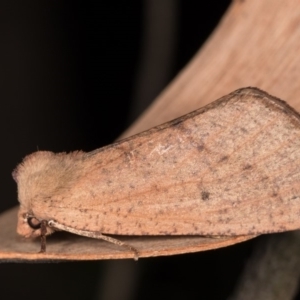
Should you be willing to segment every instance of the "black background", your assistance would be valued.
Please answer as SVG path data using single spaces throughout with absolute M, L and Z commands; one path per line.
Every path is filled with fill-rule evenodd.
M 0 210 L 3 211 L 17 204 L 16 186 L 11 177 L 11 172 L 25 155 L 37 150 L 70 151 L 79 149 L 89 151 L 109 143 L 118 137 L 133 120 L 131 110 L 143 34 L 144 1 L 66 1 L 62 0 L 24 1 L 1 1 L 0 34 L 0 92 L 1 106 L 0 110 L 1 162 L 1 195 Z M 52 264 L 0 264 L 1 298 L 10 299 L 134 299 L 226 299 L 232 291 L 256 240 L 226 248 L 207 252 L 167 257 L 123 261 L 58 263 Z M 173 64 L 166 86 L 192 57 L 216 26 L 231 1 L 219 1 L 178 0 L 177 30 Z M 111 296 L 120 293 L 122 297 Z M 161 91 L 157 90 L 152 99 Z

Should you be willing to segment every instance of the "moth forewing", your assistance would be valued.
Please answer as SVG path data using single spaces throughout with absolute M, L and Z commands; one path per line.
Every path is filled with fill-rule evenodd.
M 223 236 L 248 235 L 296 229 L 300 227 L 299 213 L 300 181 L 299 163 L 300 159 L 300 130 L 299 115 L 285 103 L 255 88 L 246 88 L 234 92 L 201 109 L 132 137 L 89 153 L 51 154 L 45 156 L 44 152 L 38 152 L 25 159 L 16 172 L 20 203 L 39 220 L 53 220 L 59 224 L 81 231 L 123 235 L 196 235 Z M 38 176 L 33 165 L 38 161 Z M 46 182 L 50 184 L 46 191 L 42 188 Z M 44 174 L 43 168 L 49 171 Z

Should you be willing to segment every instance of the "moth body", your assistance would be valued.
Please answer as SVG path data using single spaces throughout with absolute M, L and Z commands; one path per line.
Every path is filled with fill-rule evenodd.
M 205 107 L 172 121 L 108 146 L 89 153 L 79 152 L 55 154 L 51 152 L 38 151 L 26 157 L 13 173 L 18 186 L 18 195 L 20 207 L 17 232 L 26 237 L 35 237 L 41 234 L 41 228 L 34 228 L 32 222 L 53 221 L 78 231 L 109 234 L 128 235 L 198 235 L 221 236 L 249 235 L 300 229 L 300 122 L 299 115 L 285 103 L 257 89 L 247 88 L 232 93 Z M 47 225 L 46 235 L 51 233 L 56 229 Z

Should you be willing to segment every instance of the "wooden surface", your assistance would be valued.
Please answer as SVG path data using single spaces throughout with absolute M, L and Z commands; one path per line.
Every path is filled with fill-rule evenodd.
M 244 1 L 234 1 L 228 11 L 211 37 L 190 62 L 173 81 L 161 94 L 147 111 L 127 130 L 123 136 L 128 136 L 180 116 L 207 104 L 241 87 L 253 86 L 264 90 L 270 94 L 286 101 L 296 109 L 300 110 L 300 83 L 298 79 L 300 75 L 300 17 L 299 2 L 295 0 L 280 1 L 264 0 L 248 0 Z
M 59 260 L 86 260 L 109 259 L 134 258 L 133 252 L 110 243 L 104 241 L 78 236 L 63 232 L 56 233 L 47 239 L 47 252 L 42 254 L 38 252 L 40 248 L 40 240 L 27 240 L 21 237 L 16 234 L 17 216 L 17 208 L 14 208 L 2 214 L 0 218 L 0 258 L 4 261 L 17 261 L 32 260 L 36 261 Z M 208 238 L 195 236 L 195 237 L 119 237 L 116 238 L 126 242 L 139 250 L 139 258 L 145 257 L 180 254 L 188 252 L 194 252 L 213 249 L 226 246 L 247 240 L 255 236 L 245 236 L 230 238 Z
M 298 25 L 300 21 L 299 1 L 293 0 L 279 1 L 267 0 L 249 0 L 245 1 L 234 1 L 213 35 L 187 66 L 156 100 L 153 104 L 128 131 L 124 133 L 123 138 L 179 116 L 198 108 L 238 88 L 248 86 L 255 86 L 262 89 L 275 96 L 285 100 L 296 109 L 300 111 L 300 83 L 298 79 L 300 74 L 300 29 Z M 48 252 L 42 256 L 36 253 L 39 246 L 39 242 L 24 241 L 15 234 L 16 222 L 16 208 L 5 213 L 0 216 L 0 260 L 55 260 L 68 259 L 75 260 L 132 257 L 131 253 L 121 252 L 112 245 L 102 242 L 64 234 L 57 234 L 48 239 L 49 243 Z M 248 239 L 253 237 L 246 237 L 223 239 L 218 240 L 206 238 L 179 239 L 174 247 L 174 239 L 158 239 L 154 238 L 147 241 L 130 237 L 130 243 L 140 249 L 141 257 L 191 252 L 204 250 L 204 244 L 207 250 L 228 245 Z

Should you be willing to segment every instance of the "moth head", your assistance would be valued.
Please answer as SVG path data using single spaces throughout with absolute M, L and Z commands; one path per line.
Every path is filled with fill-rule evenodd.
M 41 235 L 40 225 L 42 220 L 47 220 L 47 209 L 53 198 L 69 184 L 70 179 L 76 172 L 72 169 L 76 163 L 74 163 L 74 156 L 77 154 L 70 154 L 62 153 L 56 154 L 46 151 L 39 151 L 25 157 L 23 161 L 17 167 L 13 172 L 12 175 L 17 184 L 18 190 L 18 199 L 20 203 L 20 208 L 18 218 L 17 232 L 21 235 L 27 237 L 35 237 Z M 53 229 L 47 227 L 47 234 L 51 233 Z
M 27 210 L 22 207 L 20 207 L 18 214 L 17 233 L 27 238 L 33 238 L 41 236 L 41 224 L 42 220 L 40 220 L 34 216 L 31 212 L 25 211 Z M 46 235 L 53 233 L 53 229 L 47 226 L 46 229 Z
M 82 158 L 84 153 L 80 151 L 74 152 L 68 154 L 64 153 L 55 153 L 47 151 L 37 151 L 25 157 L 23 161 L 16 168 L 13 172 L 12 175 L 18 186 L 18 200 L 23 207 L 34 211 L 33 207 L 37 206 L 41 203 L 47 201 L 62 191 L 67 189 L 72 183 L 72 182 L 77 175 L 77 171 L 81 164 Z
M 58 158 L 62 158 L 61 157 L 51 152 L 45 151 L 39 151 L 26 156 L 23 160 L 16 168 L 13 172 L 12 175 L 17 184 L 18 190 L 18 199 L 20 203 L 25 209 L 32 210 L 32 206 L 38 203 L 43 200 L 42 198 L 53 194 L 53 189 L 57 188 L 59 181 L 60 175 L 58 174 L 57 165 L 59 165 Z
M 57 154 L 47 151 L 38 151 L 25 157 L 23 161 L 17 167 L 12 174 L 17 184 L 18 190 L 18 199 L 20 203 L 20 208 L 18 218 L 17 232 L 21 235 L 27 237 L 35 237 L 41 235 L 41 230 L 40 225 L 42 221 L 47 221 L 51 216 L 47 216 L 47 209 L 51 204 L 62 192 L 66 191 L 76 177 L 78 168 L 80 168 L 82 159 L 84 153 L 80 151 L 67 154 L 62 152 Z M 53 228 L 47 227 L 47 234 L 53 233 Z

